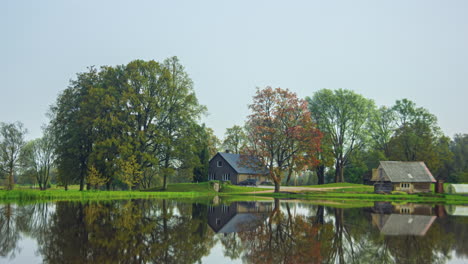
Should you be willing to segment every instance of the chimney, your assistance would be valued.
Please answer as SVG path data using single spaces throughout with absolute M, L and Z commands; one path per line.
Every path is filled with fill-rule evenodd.
M 226 148 L 225 153 L 230 153 L 230 151 L 231 150 L 227 149 Z

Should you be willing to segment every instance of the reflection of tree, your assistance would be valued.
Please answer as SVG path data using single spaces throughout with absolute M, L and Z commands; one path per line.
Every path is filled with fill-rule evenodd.
M 318 263 L 323 261 L 323 252 L 328 253 L 331 249 L 331 244 L 327 242 L 331 239 L 333 228 L 332 224 L 317 224 L 315 217 L 307 217 L 296 215 L 292 215 L 288 204 L 286 204 L 286 212 L 281 211 L 279 205 L 279 201 L 276 200 L 274 209 L 271 214 L 270 218 L 253 231 L 241 232 L 239 236 L 243 244 L 244 252 L 243 260 L 249 263 Z
M 0 256 L 5 256 L 9 255 L 13 259 L 17 250 L 17 244 L 20 239 L 20 234 L 23 233 L 35 238 L 38 233 L 42 232 L 48 228 L 48 220 L 51 214 L 49 209 L 51 205 L 44 203 L 38 203 L 36 204 L 30 204 L 21 206 L 8 204 L 0 205 Z
M 51 221 L 49 232 L 42 233 L 40 239 L 40 251 L 44 258 L 44 262 L 53 263 L 81 263 L 85 262 L 104 263 L 195 263 L 208 253 L 214 243 L 213 234 L 208 232 L 206 228 L 206 208 L 189 204 L 176 204 L 165 201 L 143 200 L 101 203 L 57 203 L 56 212 Z M 199 213 L 205 211 L 205 215 Z
M 455 216 L 450 216 L 452 217 L 447 217 L 439 219 L 440 226 L 446 234 L 452 234 L 454 240 L 452 249 L 456 252 L 457 256 L 465 258 L 468 258 L 468 217 Z
M 207 226 L 208 211 L 206 205 L 185 203 L 163 200 L 135 200 L 131 201 L 94 202 L 82 203 L 58 202 L 56 204 L 0 205 L 0 256 L 14 258 L 18 251 L 18 242 L 24 234 L 36 238 L 39 246 L 38 253 L 42 254 L 45 263 L 195 263 L 208 254 L 216 241 L 213 233 Z M 466 256 L 468 224 L 466 219 L 459 217 L 438 218 L 427 231 L 424 236 L 404 235 L 383 235 L 378 228 L 372 226 L 372 219 L 368 211 L 361 209 L 332 209 L 321 206 L 302 206 L 299 211 L 307 210 L 311 216 L 296 215 L 287 202 L 281 205 L 277 199 L 269 218 L 259 217 L 255 223 L 250 223 L 250 228 L 238 228 L 246 231 L 221 235 L 218 240 L 224 246 L 224 254 L 226 258 L 236 259 L 241 258 L 247 263 L 443 263 L 449 259 L 454 249 L 458 256 Z
M 445 263 L 449 256 L 454 242 L 453 238 L 453 234 L 448 234 L 443 231 L 438 224 L 433 224 L 426 234 L 423 236 L 388 236 L 384 238 L 384 243 L 388 248 L 394 258 L 396 263 Z
M 16 246 L 19 239 L 19 231 L 17 230 L 17 226 L 15 222 L 17 216 L 15 212 L 15 208 L 10 204 L 6 204 L 4 205 L 0 205 L 0 256 L 7 256 L 11 253 L 10 257 L 14 258 Z
M 219 238 L 220 241 L 224 248 L 223 253 L 225 257 L 228 257 L 233 260 L 237 259 L 241 256 L 243 249 L 242 243 L 238 237 L 237 233 L 231 233 L 225 234 Z

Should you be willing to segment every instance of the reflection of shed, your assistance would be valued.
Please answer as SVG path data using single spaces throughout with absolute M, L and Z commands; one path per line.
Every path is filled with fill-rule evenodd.
M 435 215 L 435 210 L 433 206 L 425 204 L 410 203 L 400 204 L 393 204 L 389 202 L 374 202 L 374 206 L 371 210 L 375 213 L 384 214 L 404 214 L 427 215 Z
M 215 233 L 229 233 L 253 230 L 263 221 L 267 218 L 272 210 L 272 203 L 254 202 L 234 202 L 229 205 L 209 206 L 208 211 L 208 224 Z
M 423 192 L 430 192 L 431 183 L 436 181 L 429 170 L 423 162 L 413 162 L 391 161 L 380 161 L 380 164 L 378 168 L 373 170 L 371 182 L 374 182 L 374 190 L 378 193 L 388 193 L 392 191 L 401 191 L 410 193 Z
M 381 233 L 385 235 L 405 235 L 424 236 L 431 226 L 435 220 L 437 216 L 418 215 L 404 214 L 406 215 L 398 214 L 371 214 L 373 224 L 378 227 Z

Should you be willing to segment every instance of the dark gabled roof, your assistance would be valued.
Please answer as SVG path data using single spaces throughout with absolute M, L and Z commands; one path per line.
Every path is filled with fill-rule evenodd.
M 267 168 L 261 168 L 255 166 L 260 163 L 258 159 L 252 156 L 230 153 L 225 153 L 218 152 L 218 153 L 238 174 L 266 174 L 269 172 L 265 169 Z
M 380 161 L 380 165 L 391 182 L 436 182 L 433 176 L 429 170 L 423 162 L 413 162 L 391 161 Z

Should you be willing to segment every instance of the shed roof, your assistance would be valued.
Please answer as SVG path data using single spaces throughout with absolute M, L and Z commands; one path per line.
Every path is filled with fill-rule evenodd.
M 436 182 L 436 181 L 431 173 L 424 163 L 425 162 L 414 162 L 392 161 L 380 161 L 380 165 L 385 172 L 391 182 Z
M 269 172 L 264 168 L 260 168 L 256 165 L 259 164 L 259 159 L 255 157 L 251 156 L 244 155 L 231 153 L 225 153 L 219 152 L 218 154 L 227 162 L 228 162 L 231 167 L 239 174 L 266 174 Z

